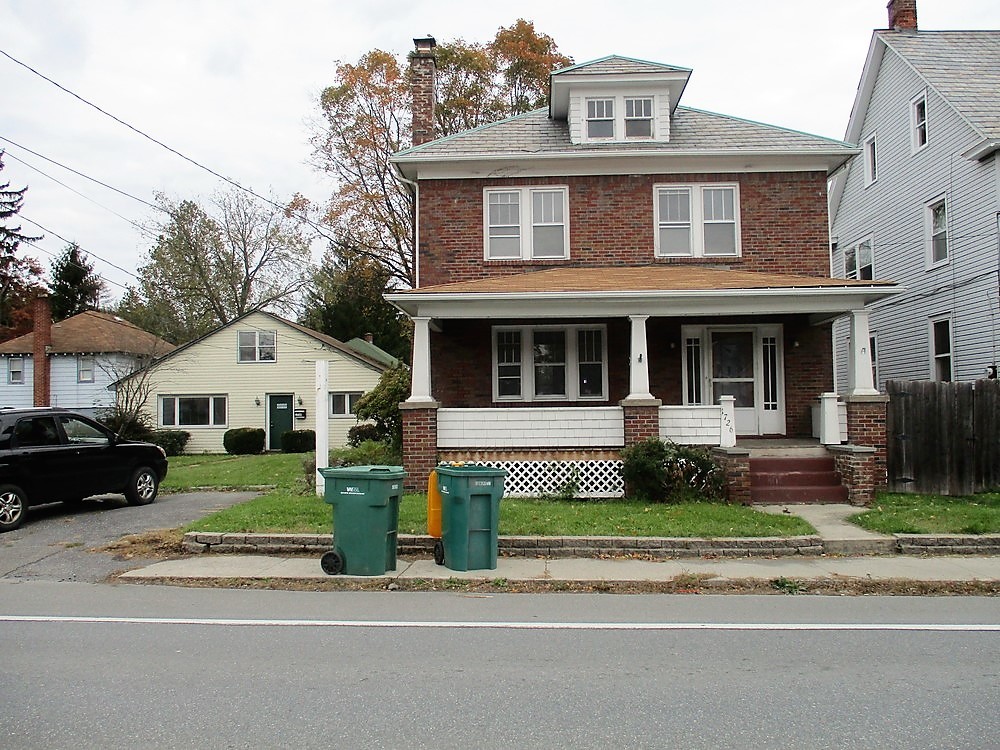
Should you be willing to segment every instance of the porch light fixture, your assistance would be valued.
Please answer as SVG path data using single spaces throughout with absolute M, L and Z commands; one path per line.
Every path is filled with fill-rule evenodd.
M 302 404 L 303 406 L 303 400 L 301 396 L 298 396 L 297 399 L 297 404 L 301 406 Z
M 255 405 L 259 407 L 261 404 L 261 400 L 259 397 L 255 397 Z

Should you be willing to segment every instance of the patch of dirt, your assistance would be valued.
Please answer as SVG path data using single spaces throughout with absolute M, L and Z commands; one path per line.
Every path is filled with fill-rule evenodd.
M 112 554 L 121 559 L 129 559 L 137 557 L 168 557 L 184 554 L 182 543 L 183 533 L 178 529 L 162 529 L 124 536 L 104 546 L 93 548 L 89 551 Z

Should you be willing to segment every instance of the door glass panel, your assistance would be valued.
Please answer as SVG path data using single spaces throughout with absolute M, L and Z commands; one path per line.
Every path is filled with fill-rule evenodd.
M 566 396 L 566 350 L 565 331 L 557 331 L 536 331 L 534 335 L 533 348 L 535 376 L 535 396 Z
M 713 378 L 753 378 L 753 334 L 749 332 L 714 332 L 712 338 Z
M 754 407 L 754 386 L 753 382 L 716 381 L 713 385 L 713 391 L 714 403 L 718 403 L 721 396 L 729 395 L 735 397 L 735 407 Z

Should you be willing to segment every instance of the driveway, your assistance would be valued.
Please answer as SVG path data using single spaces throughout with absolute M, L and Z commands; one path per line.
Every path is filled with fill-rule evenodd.
M 178 527 L 208 514 L 251 498 L 256 494 L 251 492 L 192 492 L 160 495 L 150 506 L 128 506 L 123 497 L 113 495 L 90 499 L 72 509 L 60 503 L 32 507 L 21 528 L 0 535 L 0 580 L 45 580 L 97 582 L 114 573 L 148 564 L 160 558 L 138 557 L 123 560 L 111 554 L 91 551 L 125 535 Z

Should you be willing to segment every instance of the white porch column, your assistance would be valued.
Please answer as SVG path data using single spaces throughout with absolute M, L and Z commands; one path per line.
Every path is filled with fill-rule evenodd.
M 838 445 L 842 443 L 839 416 L 839 399 L 836 393 L 828 392 L 820 395 L 820 417 L 819 434 L 821 445 Z
M 654 399 L 649 389 L 649 376 L 646 331 L 646 321 L 649 316 L 629 315 L 631 325 L 630 390 L 627 400 L 650 400 Z
M 736 443 L 735 420 L 735 397 L 731 395 L 725 395 L 720 397 L 721 416 L 720 421 L 720 447 L 727 448 L 734 447 Z
M 872 363 L 870 347 L 870 329 L 869 325 L 870 311 L 864 308 L 851 311 L 850 349 L 848 366 L 849 390 L 849 395 L 878 395 L 878 391 L 874 386 L 872 374 Z
M 325 360 L 317 360 L 315 364 L 315 434 L 316 492 L 317 496 L 323 497 L 325 490 L 325 479 L 318 471 L 328 466 L 329 460 L 329 404 L 328 400 L 329 384 L 329 362 Z
M 411 394 L 405 403 L 434 403 L 431 393 L 430 327 L 430 317 L 414 317 L 413 352 L 413 358 L 411 376 Z

